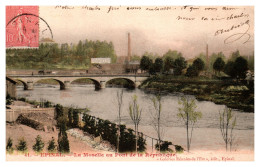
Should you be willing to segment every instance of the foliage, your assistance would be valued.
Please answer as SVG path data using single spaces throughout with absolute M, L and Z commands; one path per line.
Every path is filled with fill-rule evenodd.
M 174 75 L 181 75 L 182 74 L 182 70 L 186 68 L 187 67 L 187 63 L 184 58 L 185 57 L 180 57 L 176 59 L 173 64 L 174 71 Z
M 45 144 L 42 142 L 42 139 L 40 135 L 37 135 L 36 139 L 35 137 L 36 142 L 33 146 L 33 150 L 36 152 L 41 152 L 43 149 Z
M 146 56 L 142 56 L 140 63 L 140 69 L 146 71 L 148 71 L 150 68 L 152 64 L 152 60 L 148 57 Z
M 175 145 L 175 149 L 177 153 L 181 153 L 185 150 L 179 145 Z
M 7 94 L 6 99 L 6 105 L 11 105 L 13 101 L 9 94 Z
M 179 108 L 179 112 L 178 112 L 177 116 L 183 120 L 186 127 L 187 143 L 187 148 L 188 152 L 189 152 L 192 139 L 192 135 L 194 126 L 198 120 L 202 117 L 202 113 L 198 111 L 196 111 L 197 106 L 195 100 L 196 99 L 190 99 L 183 96 L 179 101 L 179 105 L 183 106 Z
M 186 75 L 188 77 L 193 77 L 198 76 L 198 70 L 192 65 L 190 65 L 187 69 L 185 76 Z
M 163 58 L 164 62 L 167 57 L 171 57 L 173 60 L 173 61 L 178 58 L 182 56 L 182 53 L 179 52 L 175 50 L 168 50 L 163 56 Z
M 117 144 L 117 132 L 118 130 L 117 125 L 107 120 L 103 120 L 99 118 L 96 118 L 85 113 L 84 113 L 83 117 L 83 121 L 85 124 L 83 128 L 83 130 L 95 136 L 101 136 L 103 140 L 106 140 L 110 142 L 110 144 L 116 146 Z M 130 152 L 135 151 L 136 146 L 135 145 L 136 137 L 134 134 L 132 129 L 127 129 L 125 125 L 120 125 L 120 135 L 119 152 Z M 145 150 L 146 148 L 146 142 L 142 135 L 137 138 L 139 138 L 138 143 L 138 151 L 140 152 Z
M 247 60 L 242 57 L 239 57 L 235 60 L 234 65 L 234 71 L 236 72 L 236 76 L 243 79 L 245 78 L 246 72 L 248 69 L 248 64 Z
M 195 68 L 199 71 L 202 71 L 205 67 L 205 63 L 199 58 L 198 58 L 194 60 L 193 64 L 194 68 Z
M 55 111 L 56 115 L 55 119 L 57 120 L 64 115 L 64 110 L 62 105 L 58 104 L 56 104 L 55 107 Z
M 166 72 L 170 72 L 170 69 L 173 69 L 174 63 L 174 59 L 172 57 L 168 56 L 164 59 L 164 71 Z
M 129 114 L 135 126 L 135 130 L 136 142 L 136 153 L 137 151 L 138 137 L 137 132 L 138 134 L 138 127 L 141 119 L 142 109 L 140 109 L 139 105 L 137 103 L 137 97 L 135 94 L 132 99 L 132 103 L 129 104 Z
M 24 153 L 25 152 L 27 151 L 27 142 L 25 141 L 23 137 L 19 139 L 18 145 L 16 145 L 17 150 Z
M 173 144 L 171 143 L 173 142 L 164 141 L 162 143 L 161 141 L 160 148 L 158 142 L 155 146 L 156 150 L 159 150 L 161 152 L 173 152 L 173 150 L 168 147 Z
M 58 151 L 64 153 L 69 153 L 70 151 L 70 147 L 68 137 L 66 132 L 67 128 L 67 117 L 63 116 L 61 117 L 59 117 L 57 123 L 58 121 L 58 126 L 60 130 L 59 134 L 58 135 Z
M 217 58 L 213 65 L 213 69 L 219 73 L 221 72 L 219 71 L 223 71 L 225 66 L 225 63 L 221 57 L 220 57 L 218 58 Z
M 234 68 L 234 62 L 232 61 L 228 61 L 224 68 L 224 72 L 233 78 L 237 77 L 236 76 L 236 72 Z
M 69 122 L 68 120 L 68 126 L 71 127 L 72 127 L 73 119 L 72 112 L 73 114 L 73 108 L 69 108 L 68 111 L 68 118 Z
M 239 78 L 244 79 L 246 74 L 246 72 L 248 69 L 248 63 L 246 59 L 240 56 L 236 58 L 234 62 L 230 60 L 226 65 L 224 69 L 224 72 L 231 76 L 233 78 Z
M 13 140 L 9 137 L 7 142 L 6 149 L 7 153 L 12 154 L 14 150 L 13 145 Z
M 233 130 L 236 125 L 236 116 L 233 120 L 233 116 L 232 109 L 226 107 L 221 114 L 221 112 L 219 112 L 219 116 L 220 124 L 219 123 L 221 134 L 226 146 L 226 152 L 228 149 L 228 144 L 229 146 L 230 151 L 232 150 L 232 146 L 234 138 L 233 134 Z
M 73 112 L 73 128 L 78 128 L 79 126 L 79 111 L 76 109 L 74 109 Z
M 155 72 L 162 72 L 163 68 L 163 59 L 161 58 L 156 58 L 154 64 L 154 65 Z
M 85 41 L 80 41 L 76 44 L 72 44 L 64 43 L 59 46 L 57 43 L 53 44 L 49 44 L 45 43 L 40 44 L 39 49 L 6 49 L 6 60 L 7 68 L 24 69 L 46 69 L 65 68 L 69 68 L 80 69 L 85 68 L 90 66 L 90 59 L 93 58 L 105 58 L 103 57 L 111 58 L 111 62 L 114 63 L 116 62 L 116 56 L 113 43 L 105 41 L 90 41 L 86 39 Z
M 47 143 L 49 144 L 48 147 L 48 152 L 55 152 L 57 147 L 57 145 L 55 143 L 54 137 L 52 137 L 52 139 Z

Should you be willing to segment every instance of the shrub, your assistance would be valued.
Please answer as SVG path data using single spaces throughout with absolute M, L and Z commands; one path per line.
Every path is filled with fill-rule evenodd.
M 179 145 L 175 145 L 175 149 L 177 153 L 181 153 L 185 150 Z
M 21 138 L 20 140 L 19 138 L 19 141 L 18 145 L 16 145 L 17 150 L 21 152 L 26 152 L 27 150 L 27 142 L 23 139 L 25 138 Z
M 47 143 L 49 144 L 48 147 L 48 151 L 51 152 L 55 152 L 56 150 L 57 145 L 55 143 L 54 137 L 52 137 L 52 139 Z
M 37 135 L 36 139 L 35 137 L 36 142 L 33 146 L 33 150 L 36 152 L 41 152 L 43 149 L 45 144 L 42 142 L 42 137 L 41 139 L 40 135 Z
M 69 142 L 66 131 L 65 133 L 59 133 L 58 138 L 58 151 L 62 153 L 69 153 L 70 151 L 70 147 Z
M 172 142 L 164 141 L 162 141 L 160 145 L 160 151 L 163 152 L 173 152 L 173 150 L 169 148 L 169 145 L 172 145 Z M 158 142 L 155 146 L 156 150 L 159 150 L 159 145 Z
M 13 144 L 13 140 L 9 137 L 7 142 L 6 149 L 7 153 L 12 154 L 14 150 L 13 146 L 12 148 Z
M 101 136 L 103 140 L 106 140 L 110 142 L 110 144 L 116 147 L 117 135 L 117 131 L 118 129 L 116 124 L 111 122 L 107 120 L 103 120 L 98 118 L 96 118 L 85 113 L 84 112 L 83 118 L 84 119 L 82 119 L 85 124 L 83 128 L 83 130 L 89 133 L 94 135 L 95 137 L 100 136 Z M 135 151 L 135 141 L 136 137 L 133 132 L 133 129 L 126 129 L 126 125 L 121 125 L 120 128 L 120 135 L 119 152 L 128 152 Z M 146 142 L 142 135 L 140 136 L 138 140 L 138 151 L 141 152 L 145 151 L 146 147 Z

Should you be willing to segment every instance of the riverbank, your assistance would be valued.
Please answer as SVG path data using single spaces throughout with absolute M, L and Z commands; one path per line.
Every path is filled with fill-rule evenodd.
M 212 80 L 200 78 L 175 77 L 173 76 L 155 76 L 150 78 L 143 82 L 140 86 L 141 89 L 148 92 L 153 92 L 164 91 L 170 93 L 182 93 L 186 94 L 193 95 L 199 100 L 211 101 L 217 104 L 223 104 L 230 108 L 237 109 L 241 110 L 245 112 L 254 112 L 254 90 L 248 86 L 240 82 L 227 81 L 217 80 Z

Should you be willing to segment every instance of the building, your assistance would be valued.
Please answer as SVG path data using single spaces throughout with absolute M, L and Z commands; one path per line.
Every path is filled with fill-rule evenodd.
M 6 96 L 9 95 L 13 98 L 16 98 L 16 86 L 17 82 L 12 79 L 11 78 L 6 76 Z

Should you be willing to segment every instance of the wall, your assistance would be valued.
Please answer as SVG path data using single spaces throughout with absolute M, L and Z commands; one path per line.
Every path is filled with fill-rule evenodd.
M 15 122 L 17 118 L 18 118 L 20 114 L 24 113 L 39 112 L 48 114 L 53 117 L 54 117 L 54 113 L 55 109 L 53 108 L 29 108 L 31 109 L 25 108 L 27 109 L 6 109 L 6 122 Z

